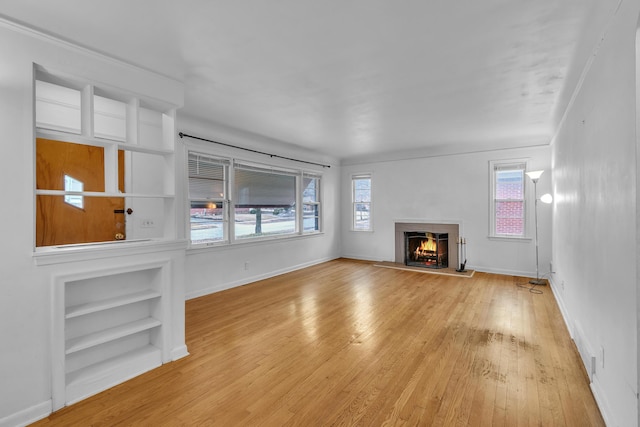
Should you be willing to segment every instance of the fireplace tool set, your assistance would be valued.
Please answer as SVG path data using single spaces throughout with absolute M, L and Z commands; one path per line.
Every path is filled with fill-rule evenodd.
M 466 272 L 465 267 L 467 262 L 466 255 L 466 238 L 460 237 L 456 241 L 458 254 L 458 259 L 460 262 L 460 268 L 455 270 L 457 271 L 455 272 Z

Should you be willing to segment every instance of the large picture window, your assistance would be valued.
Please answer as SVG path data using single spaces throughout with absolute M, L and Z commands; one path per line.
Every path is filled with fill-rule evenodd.
M 190 238 L 192 246 L 235 242 L 312 233 L 321 231 L 321 175 L 299 170 L 279 168 L 229 159 L 221 159 L 207 154 L 190 151 L 188 155 L 190 215 Z
M 296 173 L 286 171 L 265 169 L 240 163 L 235 165 L 234 184 L 234 231 L 236 239 L 287 234 L 292 234 L 296 232 Z
M 526 214 L 525 205 L 525 178 L 526 162 L 517 161 L 515 162 L 491 162 L 490 166 L 491 174 L 491 235 L 495 237 L 525 237 Z

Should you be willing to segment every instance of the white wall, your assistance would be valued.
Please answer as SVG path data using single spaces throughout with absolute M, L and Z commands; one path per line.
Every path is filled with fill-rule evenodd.
M 180 145 L 216 155 L 291 168 L 301 168 L 315 171 L 322 174 L 321 186 L 323 231 L 321 234 L 257 242 L 243 242 L 235 244 L 187 251 L 186 268 L 186 294 L 188 299 L 239 285 L 336 258 L 340 255 L 340 214 L 339 210 L 340 194 L 339 186 L 340 168 L 335 159 L 276 141 L 230 129 L 217 125 L 185 117 L 179 115 L 178 128 L 183 133 L 282 156 L 318 163 L 331 165 L 326 168 L 280 159 L 214 144 L 185 138 L 179 141 Z M 249 263 L 245 271 L 245 262 Z
M 635 35 L 640 6 L 638 2 L 625 1 L 611 22 L 586 74 L 552 147 L 554 174 L 553 255 L 556 273 L 553 277 L 553 289 L 584 360 L 596 356 L 592 388 L 608 425 L 633 426 L 638 424 L 637 332 L 636 221 L 636 140 Z
M 550 159 L 550 149 L 546 145 L 542 147 L 493 151 L 468 154 L 460 154 L 342 166 L 342 254 L 346 257 L 382 261 L 394 261 L 394 221 L 405 219 L 434 221 L 460 221 L 462 226 L 461 234 L 467 239 L 467 259 L 469 268 L 497 273 L 535 276 L 535 245 L 533 239 L 514 241 L 489 238 L 489 209 L 490 187 L 489 160 L 528 159 L 529 170 L 548 169 L 538 183 L 538 195 L 551 190 Z M 355 173 L 372 173 L 373 232 L 350 232 L 351 218 L 351 198 L 350 177 Z M 551 210 L 549 205 L 539 204 L 540 275 L 549 271 L 551 224 Z M 528 235 L 534 237 L 533 213 L 533 184 L 527 179 L 527 199 L 529 212 Z
M 34 187 L 33 62 L 48 68 L 90 78 L 96 83 L 125 88 L 134 88 L 137 93 L 181 106 L 183 93 L 182 84 L 47 38 L 33 35 L 4 21 L 0 22 L 0 177 L 3 183 L 3 201 L 0 205 L 0 316 L 0 425 L 17 425 L 47 415 L 51 409 L 51 289 L 56 275 L 68 272 L 107 268 L 122 264 L 148 261 L 147 255 L 111 256 L 106 259 L 37 266 L 33 259 L 35 221 L 34 210 Z M 184 294 L 181 282 L 184 256 L 184 251 L 180 254 L 164 254 L 173 257 L 173 291 L 178 297 Z M 184 308 L 183 300 L 171 308 L 179 318 Z M 175 340 L 184 342 L 184 331 L 175 330 Z

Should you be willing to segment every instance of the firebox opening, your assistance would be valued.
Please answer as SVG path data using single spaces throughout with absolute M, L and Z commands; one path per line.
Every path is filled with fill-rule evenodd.
M 405 265 L 410 266 L 416 266 L 428 268 L 448 268 L 448 233 L 414 232 L 405 232 Z

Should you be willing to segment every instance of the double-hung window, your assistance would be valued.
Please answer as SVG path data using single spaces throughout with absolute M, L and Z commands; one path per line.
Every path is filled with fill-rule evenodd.
M 525 194 L 525 179 L 526 163 L 522 161 L 512 161 L 508 162 L 490 162 L 491 182 L 491 213 L 490 236 L 497 237 L 520 238 L 525 237 L 526 223 Z
M 193 244 L 206 244 L 224 241 L 228 240 L 227 195 L 228 169 L 229 161 L 194 152 L 188 152 L 188 174 L 190 209 L 190 237 Z
M 356 231 L 368 231 L 372 230 L 371 214 L 372 202 L 371 193 L 372 189 L 371 182 L 371 174 L 352 175 L 352 229 Z
M 303 212 L 303 233 L 310 233 L 320 231 L 320 177 L 321 176 L 305 172 L 303 175 L 303 188 L 302 192 Z

